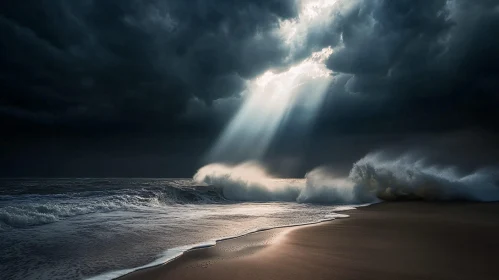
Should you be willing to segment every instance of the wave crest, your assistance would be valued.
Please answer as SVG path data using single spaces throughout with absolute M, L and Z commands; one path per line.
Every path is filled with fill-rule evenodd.
M 169 205 L 187 204 L 218 203 L 226 200 L 221 193 L 220 188 L 198 187 L 187 187 L 157 186 L 155 187 L 132 189 L 116 189 L 104 191 L 89 191 L 66 194 L 28 195 L 6 196 L 0 196 L 0 200 L 9 201 L 15 201 L 15 203 L 11 202 L 7 205 L 0 207 L 0 230 L 4 227 L 26 227 L 51 223 L 71 217 L 95 213 L 103 213 L 124 210 L 140 210 L 149 207 L 163 207 Z
M 243 201 L 293 201 L 304 203 L 349 204 L 360 203 L 371 203 L 383 200 L 405 200 L 410 199 L 433 200 L 459 200 L 482 201 L 499 201 L 499 172 L 493 168 L 482 169 L 466 175 L 461 175 L 457 172 L 455 167 L 441 167 L 429 164 L 423 159 L 407 154 L 394 159 L 388 159 L 381 153 L 373 153 L 368 155 L 356 162 L 347 177 L 337 177 L 327 167 L 318 167 L 307 173 L 304 180 L 280 180 L 269 175 L 262 166 L 255 162 L 249 162 L 232 166 L 220 164 L 210 164 L 200 169 L 194 176 L 193 180 L 222 188 L 223 196 L 229 199 Z
M 193 179 L 199 183 L 203 183 L 221 188 L 224 197 L 231 200 L 248 201 L 295 201 L 300 192 L 302 180 L 282 180 L 276 179 L 267 174 L 264 168 L 256 162 L 247 162 L 239 165 L 232 166 L 220 164 L 211 164 L 203 167 L 194 175 Z
M 323 169 L 314 170 L 307 174 L 305 179 L 286 180 L 275 178 L 268 174 L 263 167 L 256 162 L 247 162 L 241 164 L 232 166 L 220 164 L 211 164 L 203 167 L 195 174 L 193 179 L 198 182 L 222 188 L 223 195 L 228 199 L 240 201 L 282 201 L 306 203 L 314 203 L 349 204 L 363 202 L 371 202 L 375 200 L 371 199 L 361 200 L 355 195 L 356 189 L 355 184 L 347 179 L 333 177 Z
M 377 153 L 368 155 L 355 163 L 350 173 L 349 178 L 364 190 L 373 194 L 377 197 L 384 200 L 414 199 L 433 200 L 459 200 L 482 201 L 499 201 L 499 173 L 493 168 L 481 169 L 469 174 L 462 175 L 458 173 L 455 167 L 442 167 L 428 163 L 423 159 L 409 154 L 393 159 L 386 159 L 382 153 Z

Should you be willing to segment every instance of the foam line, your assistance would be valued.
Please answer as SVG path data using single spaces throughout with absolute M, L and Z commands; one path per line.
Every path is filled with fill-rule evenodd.
M 223 196 L 230 200 L 241 201 L 281 201 L 305 203 L 334 204 L 351 204 L 370 203 L 382 200 L 413 199 L 432 200 L 442 200 L 499 201 L 499 171 L 491 167 L 478 170 L 469 174 L 459 174 L 454 166 L 442 167 L 427 162 L 423 159 L 408 154 L 392 159 L 387 158 L 381 153 L 368 154 L 356 162 L 347 177 L 338 177 L 325 167 L 318 167 L 307 173 L 304 180 L 300 181 L 279 180 L 269 175 L 263 167 L 256 162 L 247 162 L 232 166 L 220 164 L 211 164 L 203 167 L 194 175 L 194 180 L 222 188 Z
M 128 269 L 125 269 L 107 272 L 103 274 L 88 278 L 85 280 L 107 280 L 116 279 L 130 273 L 140 270 L 166 264 L 180 257 L 186 252 L 193 250 L 206 248 L 215 246 L 217 242 L 220 242 L 242 237 L 255 233 L 261 232 L 274 229 L 293 227 L 301 226 L 312 225 L 335 220 L 341 218 L 347 218 L 350 216 L 346 214 L 331 213 L 327 218 L 321 219 L 313 222 L 305 223 L 300 223 L 278 226 L 261 228 L 250 230 L 241 234 L 221 238 L 200 243 L 182 246 L 166 250 L 162 256 L 152 262 L 142 266 Z M 372 204 L 365 204 L 361 205 L 357 205 L 341 206 L 333 208 L 332 211 L 339 212 L 353 210 L 358 208 L 367 206 Z

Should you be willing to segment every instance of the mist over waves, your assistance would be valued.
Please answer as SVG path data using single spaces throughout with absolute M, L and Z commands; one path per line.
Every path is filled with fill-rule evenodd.
M 301 203 L 345 204 L 352 203 L 369 203 L 387 200 L 444 200 L 494 201 L 499 200 L 499 173 L 497 167 L 490 167 L 479 169 L 467 174 L 461 174 L 455 166 L 442 166 L 429 162 L 423 157 L 407 153 L 394 158 L 386 156 L 383 152 L 371 153 L 354 163 L 348 176 L 336 176 L 330 168 L 323 166 L 315 168 L 307 173 L 304 179 L 288 180 L 279 180 L 268 174 L 263 166 L 254 161 L 235 165 L 211 164 L 202 167 L 194 176 L 195 181 L 221 187 L 224 196 L 229 199 L 245 201 L 295 201 Z

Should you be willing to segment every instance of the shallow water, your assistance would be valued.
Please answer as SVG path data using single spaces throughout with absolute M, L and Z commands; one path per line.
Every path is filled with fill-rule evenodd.
M 226 199 L 219 188 L 198 185 L 190 179 L 14 179 L 2 179 L 0 190 L 0 274 L 3 279 L 85 279 L 93 277 L 108 279 L 124 273 L 129 269 L 165 261 L 196 245 L 212 245 L 214 240 L 240 235 L 260 229 L 296 224 L 311 223 L 340 216 L 335 213 L 335 207 L 330 205 L 301 204 L 290 202 L 237 202 Z

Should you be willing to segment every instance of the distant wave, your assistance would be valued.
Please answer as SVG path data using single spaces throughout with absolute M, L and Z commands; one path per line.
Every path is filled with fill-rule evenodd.
M 459 200 L 482 201 L 499 201 L 499 172 L 492 168 L 482 169 L 472 173 L 463 175 L 458 173 L 454 167 L 441 167 L 429 164 L 423 159 L 407 154 L 394 159 L 388 159 L 381 153 L 373 153 L 366 156 L 354 164 L 348 177 L 338 177 L 325 167 L 319 167 L 306 174 L 305 180 L 287 181 L 280 181 L 267 174 L 264 168 L 255 162 L 249 162 L 233 166 L 218 164 L 210 164 L 198 170 L 194 177 L 195 181 L 222 187 L 223 196 L 233 200 L 248 201 L 294 201 L 302 203 L 346 204 L 359 203 L 370 203 L 385 200 L 419 199 L 424 200 Z
M 272 177 L 266 173 L 265 169 L 256 162 L 247 162 L 242 164 L 231 166 L 220 164 L 211 164 L 203 167 L 194 175 L 193 179 L 197 182 L 219 187 L 222 188 L 223 196 L 228 199 L 242 201 L 295 201 L 299 194 L 303 186 L 303 180 L 280 180 Z
M 354 164 L 349 177 L 360 189 L 362 193 L 372 193 L 377 197 L 384 200 L 413 199 L 436 200 L 458 200 L 481 201 L 499 201 L 499 171 L 495 168 L 484 168 L 468 174 L 460 174 L 455 167 L 449 166 L 444 167 L 429 163 L 423 158 L 419 158 L 413 155 L 407 154 L 394 159 L 387 159 L 381 152 L 368 155 Z
M 347 178 L 336 178 L 329 174 L 326 169 L 322 168 L 315 169 L 307 174 L 304 179 L 298 180 L 281 180 L 274 178 L 266 173 L 265 169 L 256 162 L 247 162 L 242 164 L 231 166 L 220 164 L 210 164 L 200 169 L 194 176 L 194 180 L 198 182 L 221 187 L 224 197 L 232 200 L 243 201 L 282 201 L 306 203 L 337 204 L 350 204 L 371 203 L 376 201 L 375 196 L 369 196 L 363 197 L 358 194 L 358 188 L 355 183 Z
M 24 227 L 55 222 L 65 218 L 94 213 L 102 213 L 120 210 L 139 210 L 144 207 L 163 207 L 168 205 L 181 204 L 218 203 L 226 201 L 219 189 L 211 187 L 185 187 L 162 185 L 156 186 L 143 187 L 134 189 L 130 188 L 104 190 L 96 190 L 77 192 L 49 194 L 0 195 L 0 202 L 4 202 L 0 206 L 0 229 L 5 226 L 16 227 Z

